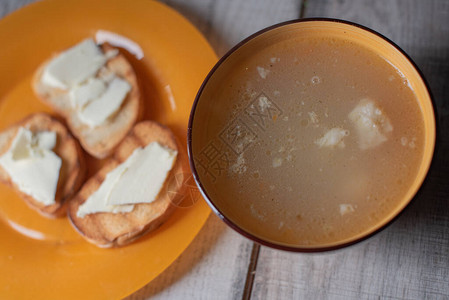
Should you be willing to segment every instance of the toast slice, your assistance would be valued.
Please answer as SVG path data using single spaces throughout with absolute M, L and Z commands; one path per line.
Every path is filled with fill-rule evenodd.
M 131 89 L 122 103 L 120 109 L 103 124 L 97 127 L 92 128 L 81 122 L 76 111 L 72 107 L 70 101 L 68 92 L 63 90 L 47 86 L 41 82 L 41 78 L 46 65 L 51 61 L 49 60 L 43 63 L 38 69 L 35 74 L 32 82 L 33 90 L 40 100 L 51 107 L 65 118 L 69 128 L 75 137 L 77 137 L 84 150 L 96 158 L 104 158 L 110 155 L 116 147 L 126 135 L 130 129 L 140 117 L 141 95 L 136 75 L 131 65 L 121 52 L 118 55 L 108 60 L 105 66 L 107 70 L 126 80 L 131 85 Z M 100 46 L 104 53 L 115 48 L 107 44 Z
M 56 119 L 44 113 L 37 113 L 27 117 L 18 123 L 13 125 L 0 133 L 0 156 L 8 151 L 18 131 L 19 127 L 23 127 L 27 128 L 33 132 L 42 131 L 52 131 L 56 133 L 57 137 L 56 146 L 52 151 L 60 157 L 62 161 L 56 192 L 55 199 L 56 203 L 51 205 L 46 206 L 32 197 L 20 191 L 17 186 L 13 183 L 7 172 L 0 166 L 0 181 L 14 188 L 32 209 L 34 209 L 46 217 L 57 217 L 65 215 L 66 211 L 66 201 L 76 193 L 84 180 L 86 172 L 86 166 L 81 148 L 77 142 L 71 135 L 66 127 Z
M 155 122 L 149 121 L 143 121 L 134 126 L 116 150 L 114 155 L 94 176 L 87 180 L 75 197 L 70 202 L 68 208 L 68 215 L 73 225 L 86 240 L 100 247 L 114 247 L 126 245 L 146 233 L 155 229 L 165 222 L 176 207 L 171 201 L 170 195 L 166 192 L 169 180 L 175 175 L 178 180 L 182 180 L 186 171 L 186 160 L 172 132 L 167 128 Z M 175 162 L 167 177 L 161 190 L 153 202 L 135 204 L 133 211 L 126 213 L 95 213 L 86 215 L 82 218 L 77 216 L 78 208 L 98 189 L 108 173 L 128 158 L 136 148 L 145 146 L 152 142 L 157 142 L 162 145 L 178 152 Z M 175 189 L 169 191 L 175 193 L 181 193 L 182 186 L 177 185 Z M 152 184 L 150 182 L 141 184 Z

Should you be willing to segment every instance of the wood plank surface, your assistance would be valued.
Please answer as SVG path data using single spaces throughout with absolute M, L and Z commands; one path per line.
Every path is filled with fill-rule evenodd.
M 219 57 L 223 55 L 231 48 L 239 42 L 250 35 L 268 26 L 285 21 L 298 18 L 300 13 L 301 4 L 301 0 L 284 0 L 280 1 L 264 0 L 228 0 L 224 1 L 216 0 L 161 0 L 182 14 L 199 29 L 208 40 L 216 52 Z
M 36 2 L 36 0 L 0 0 L 0 18 L 2 18 L 7 15 L 16 10 L 30 3 Z
M 154 280 L 128 298 L 128 300 L 153 299 L 241 299 L 243 294 L 249 259 L 251 253 L 252 243 L 248 241 L 229 228 L 215 215 L 211 215 L 205 225 L 192 243 L 173 264 Z
M 259 258 L 252 295 L 254 299 L 449 299 L 449 161 L 448 157 L 449 127 L 448 119 L 449 95 L 449 1 L 393 1 L 345 0 L 333 1 L 311 0 L 307 2 L 305 17 L 330 17 L 350 20 L 369 27 L 383 34 L 394 41 L 410 55 L 422 70 L 429 83 L 434 95 L 440 123 L 440 142 L 438 146 L 438 152 L 427 181 L 418 196 L 405 212 L 389 227 L 371 239 L 349 248 L 333 252 L 320 254 L 295 254 L 277 251 L 262 247 Z
M 251 295 L 255 299 L 449 299 L 449 89 L 449 0 L 420 0 L 307 0 L 305 7 L 305 17 L 332 17 L 345 19 L 359 23 L 378 31 L 394 41 L 412 57 L 424 73 L 434 94 L 440 127 L 440 140 L 436 157 L 427 181 L 414 201 L 398 220 L 385 230 L 369 240 L 343 250 L 320 254 L 294 254 L 261 247 Z M 241 299 L 245 292 L 245 283 L 253 244 L 230 229 L 215 216 L 211 216 L 193 242 L 181 256 L 157 278 L 128 298 L 129 300 L 150 299 Z M 220 57 L 245 37 L 267 26 L 300 17 L 302 0 L 165 0 L 164 2 L 178 11 L 200 29 Z M 28 3 L 34 0 L 0 0 L 0 18 Z

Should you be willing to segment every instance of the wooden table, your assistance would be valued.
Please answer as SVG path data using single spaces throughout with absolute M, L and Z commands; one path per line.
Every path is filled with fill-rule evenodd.
M 128 298 L 133 300 L 142 299 L 286 299 L 449 299 L 449 79 L 449 1 L 439 0 L 327 0 L 296 1 L 292 0 L 164 0 L 167 4 L 177 10 L 199 28 L 220 56 L 242 39 L 264 27 L 280 22 L 301 17 L 330 17 L 350 20 L 372 28 L 393 40 L 413 58 L 428 80 L 436 102 L 439 126 L 439 142 L 436 156 L 427 180 L 418 196 L 401 217 L 385 230 L 366 241 L 346 249 L 322 254 L 296 254 L 273 250 L 256 245 L 231 230 L 213 214 L 188 249 L 161 275 Z M 34 0 L 0 0 L 0 17 L 28 3 Z

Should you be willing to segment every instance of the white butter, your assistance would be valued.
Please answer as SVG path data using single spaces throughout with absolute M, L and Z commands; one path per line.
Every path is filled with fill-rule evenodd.
M 80 121 L 92 128 L 102 125 L 105 121 L 119 109 L 126 96 L 131 89 L 131 85 L 126 81 L 118 77 L 113 73 L 104 69 L 107 60 L 118 54 L 118 50 L 112 50 L 105 53 L 98 47 L 92 39 L 87 39 L 63 52 L 51 61 L 44 70 L 42 77 L 42 83 L 48 86 L 65 90 L 68 92 L 69 98 L 72 106 L 78 115 Z
M 129 164 L 136 158 L 137 151 L 134 151 L 130 157 L 124 162 L 108 173 L 100 186 L 79 208 L 77 212 L 77 217 L 83 217 L 87 214 L 102 212 L 118 213 L 121 212 L 129 212 L 133 210 L 134 206 L 132 205 L 109 205 L 107 201 L 114 187 L 117 183 L 120 178 L 127 169 Z
M 119 109 L 127 94 L 131 89 L 130 84 L 126 81 L 117 77 L 115 77 L 107 87 L 105 92 L 98 98 L 89 102 L 85 107 L 78 112 L 78 115 L 81 121 L 91 127 L 96 127 L 104 123 L 108 117 L 109 117 L 113 114 Z
M 94 76 L 98 71 L 107 61 L 111 54 L 105 55 L 92 39 L 87 39 L 60 54 L 49 63 L 43 72 L 42 79 L 43 83 L 49 86 L 66 90 L 81 83 L 89 78 Z
M 37 132 L 34 136 L 37 141 L 37 144 L 38 148 L 44 149 L 51 150 L 56 146 L 56 141 L 57 143 L 56 137 L 57 137 L 55 132 L 47 131 L 43 131 L 41 132 Z
M 88 214 L 99 212 L 110 212 L 115 213 L 132 211 L 136 203 L 150 203 L 154 201 L 160 192 L 169 173 L 172 168 L 176 158 L 177 152 L 162 146 L 156 142 L 152 142 L 144 148 L 137 148 L 127 159 L 127 160 L 108 173 L 105 179 L 98 189 L 78 208 L 77 217 L 83 217 Z
M 0 157 L 0 164 L 10 176 L 12 181 L 21 191 L 47 206 L 55 203 L 55 197 L 61 164 L 62 164 L 61 158 L 51 151 L 56 144 L 56 133 L 47 131 L 41 132 L 34 134 L 26 128 L 20 127 L 16 136 L 13 141 L 9 150 Z
M 106 91 L 106 83 L 101 79 L 95 78 L 91 78 L 84 84 L 76 86 L 70 90 L 69 95 L 72 107 L 76 109 L 83 109 L 89 102 L 98 98 Z

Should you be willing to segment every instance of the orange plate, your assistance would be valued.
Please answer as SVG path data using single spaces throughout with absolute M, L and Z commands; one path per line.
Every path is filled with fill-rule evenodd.
M 0 20 L 0 79 L 0 130 L 34 111 L 52 111 L 38 101 L 31 89 L 31 77 L 36 68 L 53 53 L 64 49 L 88 37 L 94 37 L 98 30 L 107 30 L 124 36 L 139 44 L 145 56 L 140 60 L 127 53 L 142 83 L 146 116 L 170 127 L 185 146 L 188 116 L 196 93 L 205 76 L 216 61 L 216 56 L 207 42 L 195 28 L 176 12 L 162 4 L 146 0 L 125 1 L 121 0 L 50 0 L 32 4 Z M 76 233 L 66 218 L 52 220 L 44 218 L 30 208 L 9 188 L 0 183 L 0 298 L 67 299 L 107 299 L 124 297 L 137 290 L 157 276 L 177 258 L 193 239 L 205 222 L 210 211 L 203 200 L 188 208 L 179 208 L 171 218 L 161 228 L 130 245 L 119 249 L 101 249 L 86 242 Z M 90 174 L 98 166 L 97 162 L 90 158 Z

